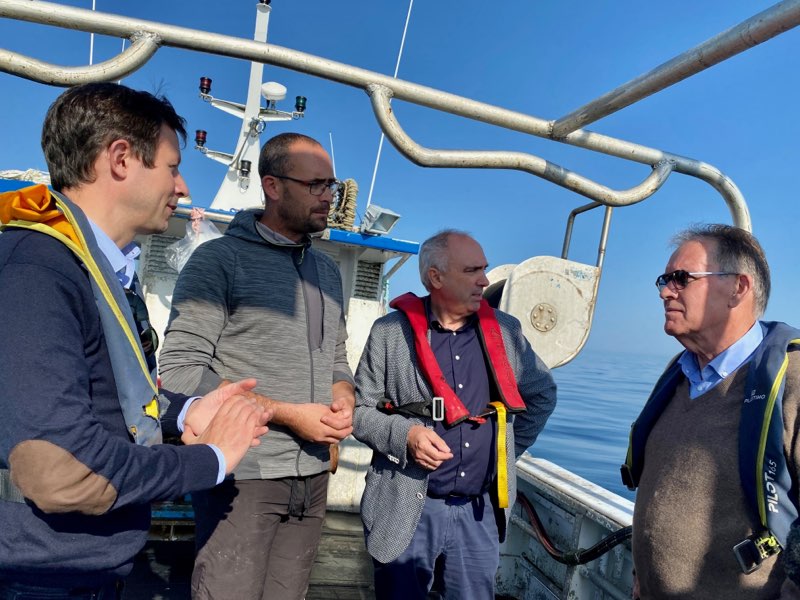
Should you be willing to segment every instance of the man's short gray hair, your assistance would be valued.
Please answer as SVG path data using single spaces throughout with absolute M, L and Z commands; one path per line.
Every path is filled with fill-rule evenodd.
M 427 291 L 431 292 L 431 284 L 429 276 L 429 269 L 434 268 L 442 272 L 446 272 L 448 267 L 447 254 L 448 241 L 451 236 L 462 236 L 472 239 L 470 235 L 466 232 L 454 229 L 446 229 L 440 231 L 423 242 L 420 248 L 418 260 L 421 282 Z
M 675 247 L 679 247 L 688 242 L 695 241 L 716 241 L 714 253 L 709 257 L 716 263 L 716 268 L 721 271 L 748 275 L 752 276 L 756 316 L 761 317 L 766 310 L 771 288 L 770 270 L 763 248 L 755 237 L 750 233 L 737 227 L 721 224 L 706 224 L 693 226 L 677 234 L 672 241 Z

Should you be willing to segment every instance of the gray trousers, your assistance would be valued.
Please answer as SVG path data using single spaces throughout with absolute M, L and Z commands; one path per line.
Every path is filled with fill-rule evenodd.
M 196 558 L 192 581 L 192 599 L 197 600 L 302 600 L 306 594 L 311 570 L 316 555 L 325 514 L 329 473 L 325 472 L 311 477 L 270 480 L 227 480 L 211 490 L 193 494 L 196 523 Z

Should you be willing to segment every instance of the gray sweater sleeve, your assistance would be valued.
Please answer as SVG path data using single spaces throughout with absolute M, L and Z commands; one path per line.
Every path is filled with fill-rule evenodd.
M 333 372 L 333 384 L 344 380 L 354 386 L 354 381 L 353 374 L 348 362 L 346 345 L 347 335 L 346 323 L 343 313 L 339 323 L 338 337 L 334 355 Z
M 159 356 L 159 372 L 165 389 L 192 395 L 204 395 L 220 385 L 222 378 L 211 369 L 212 359 L 221 334 L 228 320 L 228 307 L 227 296 L 235 268 L 235 254 L 226 250 L 223 245 L 209 242 L 197 248 L 188 261 L 179 275 L 174 292 L 169 322 L 166 331 L 164 343 Z

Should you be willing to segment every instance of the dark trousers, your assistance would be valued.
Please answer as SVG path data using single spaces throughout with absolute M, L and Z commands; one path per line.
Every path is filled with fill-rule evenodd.
M 488 492 L 473 499 L 447 498 L 441 499 L 427 497 L 419 523 L 407 549 L 396 560 L 385 564 L 374 561 L 376 599 L 381 600 L 425 600 L 436 579 L 436 589 L 445 600 L 492 600 L 494 596 L 495 578 L 499 563 L 499 543 L 497 525 Z
M 302 600 L 306 592 L 312 566 L 316 555 L 325 514 L 329 474 L 325 472 L 311 477 L 270 480 L 227 480 L 211 490 L 192 494 L 195 511 L 197 552 L 192 581 L 192 599 L 197 600 Z
M 0 581 L 0 600 L 120 600 L 122 587 L 121 582 L 115 582 L 96 587 L 54 588 L 4 581 Z

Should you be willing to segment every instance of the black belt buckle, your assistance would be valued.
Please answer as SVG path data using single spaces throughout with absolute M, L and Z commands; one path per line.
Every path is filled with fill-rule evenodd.
M 770 556 L 779 553 L 782 549 L 777 539 L 771 532 L 767 531 L 754 534 L 734 545 L 733 550 L 734 554 L 741 569 L 744 574 L 749 574 L 759 569 L 763 561 Z

